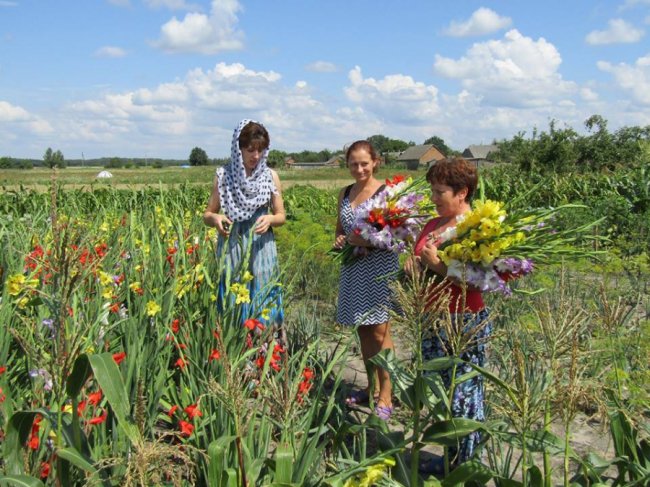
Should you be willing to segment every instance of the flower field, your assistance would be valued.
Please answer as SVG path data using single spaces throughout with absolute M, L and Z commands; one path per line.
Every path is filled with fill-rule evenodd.
M 337 266 L 327 254 L 333 239 L 336 195 L 300 185 L 285 192 L 289 223 L 277 231 L 288 311 L 286 344 L 280 344 L 261 319 L 269 310 L 253 309 L 244 317 L 241 305 L 249 301 L 244 268 L 226 273 L 222 286 L 227 298 L 221 310 L 216 304 L 223 265 L 216 252 L 215 233 L 203 225 L 201 216 L 209 191 L 207 187 L 71 190 L 54 186 L 49 193 L 9 192 L 0 195 L 0 390 L 0 485 L 196 485 L 215 486 L 264 485 L 450 485 L 493 482 L 498 485 L 610 484 L 641 485 L 650 479 L 650 454 L 647 440 L 648 364 L 649 335 L 646 294 L 617 294 L 615 287 L 602 286 L 599 293 L 577 286 L 567 270 L 551 269 L 519 290 L 547 289 L 520 301 L 497 296 L 492 303 L 497 329 L 494 358 L 488 369 L 475 368 L 489 386 L 490 418 L 485 424 L 451 417 L 448 389 L 427 371 L 456 366 L 467 337 L 457 334 L 458 355 L 427 364 L 417 357 L 424 327 L 431 326 L 423 309 L 428 282 L 402 281 L 396 289 L 404 313 L 395 319 L 395 327 L 409 345 L 397 353 L 378 356 L 376 362 L 391 371 L 401 408 L 389 425 L 361 409 L 346 409 L 344 372 L 355 339 L 335 329 L 327 312 L 335 293 Z M 439 478 L 420 474 L 417 463 L 428 451 L 444 452 L 462 437 L 477 429 L 485 433 L 484 455 Z M 573 419 L 585 411 L 607 421 L 616 451 L 605 459 L 575 451 L 571 442 Z M 561 435 L 550 427 L 561 425 Z

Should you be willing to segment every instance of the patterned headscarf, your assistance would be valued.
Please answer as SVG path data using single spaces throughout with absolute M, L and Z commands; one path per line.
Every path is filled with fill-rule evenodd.
M 221 204 L 227 217 L 233 221 L 244 221 L 250 218 L 258 208 L 269 203 L 272 194 L 277 194 L 277 189 L 273 181 L 271 171 L 267 165 L 267 160 L 269 148 L 265 149 L 256 167 L 250 177 L 246 176 L 242 153 L 239 147 L 239 139 L 242 130 L 249 122 L 260 123 L 245 118 L 239 123 L 234 132 L 231 149 L 231 159 L 229 163 L 217 169 L 216 173 Z

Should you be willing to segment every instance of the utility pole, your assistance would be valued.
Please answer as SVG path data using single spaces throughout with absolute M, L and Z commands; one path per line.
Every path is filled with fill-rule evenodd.
M 82 167 L 85 167 L 85 159 L 83 151 L 82 154 Z

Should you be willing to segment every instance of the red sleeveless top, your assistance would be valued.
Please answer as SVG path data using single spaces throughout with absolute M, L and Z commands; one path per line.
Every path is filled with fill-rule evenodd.
M 482 298 L 482 294 L 479 290 L 468 287 L 465 292 L 465 309 L 462 311 L 463 290 L 457 285 L 452 282 L 448 287 L 441 292 L 433 293 L 430 297 L 430 303 L 440 298 L 441 293 L 448 293 L 449 297 L 449 312 L 454 313 L 468 312 L 477 313 L 485 308 L 485 306 Z M 414 251 L 415 255 L 419 256 L 426 243 L 426 237 L 434 231 L 438 226 L 440 222 L 440 218 L 434 218 L 427 223 L 422 230 L 415 244 Z

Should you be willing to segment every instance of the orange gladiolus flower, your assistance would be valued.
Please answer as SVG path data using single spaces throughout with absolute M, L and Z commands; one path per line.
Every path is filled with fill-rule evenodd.
M 192 434 L 194 429 L 194 425 L 188 422 L 181 420 L 180 419 L 179 424 L 181 431 L 181 435 L 188 437 Z
M 167 413 L 169 417 L 172 417 L 175 412 L 179 409 L 179 406 L 177 405 L 173 405 L 169 410 Z
M 88 403 L 92 404 L 93 406 L 97 406 L 100 401 L 101 401 L 102 396 L 102 392 L 103 391 L 99 390 L 96 392 L 92 393 L 88 395 Z
M 88 419 L 88 424 L 93 425 L 97 425 L 102 423 L 106 421 L 107 417 L 107 412 L 105 409 L 104 411 L 100 416 L 94 417 L 89 420 Z
M 173 321 L 172 320 L 171 329 L 174 334 L 178 333 L 178 332 L 180 328 L 180 321 L 179 319 L 175 319 Z
M 112 357 L 113 357 L 113 359 L 116 363 L 118 366 L 126 357 L 126 353 L 124 352 L 120 352 L 118 353 L 114 353 Z
M 178 358 L 175 364 L 178 368 L 182 369 L 187 365 L 185 360 L 182 358 Z
M 220 359 L 220 354 L 219 350 L 215 349 L 213 349 L 209 357 L 209 361 L 216 360 Z
M 42 462 L 41 464 L 40 471 L 40 477 L 41 479 L 45 479 L 49 476 L 51 469 L 50 463 L 46 462 Z
M 259 320 L 253 319 L 247 319 L 244 323 L 245 327 L 252 331 L 256 329 L 256 328 L 260 330 L 264 330 L 264 326 Z
M 199 417 L 203 416 L 203 414 L 198 408 L 197 404 L 187 406 L 184 410 L 184 412 L 188 415 L 189 419 L 193 419 L 198 416 Z

